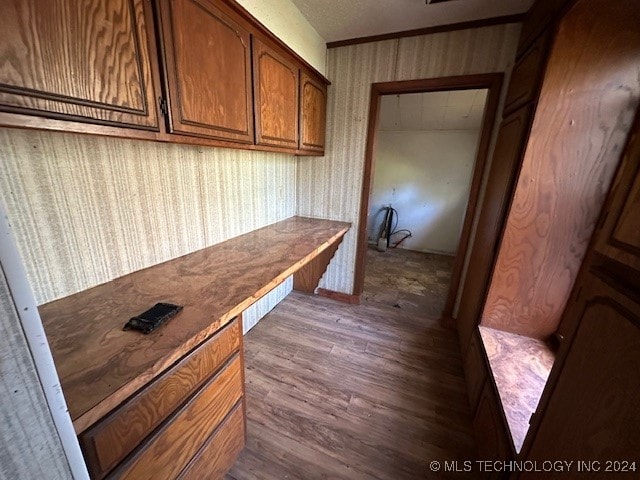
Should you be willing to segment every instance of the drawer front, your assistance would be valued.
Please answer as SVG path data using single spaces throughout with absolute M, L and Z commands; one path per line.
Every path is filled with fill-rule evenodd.
M 241 401 L 225 421 L 213 434 L 194 458 L 180 475 L 179 480 L 190 480 L 221 479 L 233 465 L 245 442 L 245 422 L 243 405 Z
M 165 419 L 170 415 L 218 369 L 223 362 L 239 349 L 241 332 L 239 319 L 236 319 L 226 327 L 133 397 L 99 423 L 82 434 L 80 440 L 93 478 L 102 478 L 137 446 Z
M 149 479 L 158 480 L 175 478 L 196 454 L 226 416 L 242 397 L 242 363 L 240 355 L 236 354 L 227 366 L 220 372 L 196 395 L 172 417 L 129 458 L 112 473 L 109 478 L 140 480 Z

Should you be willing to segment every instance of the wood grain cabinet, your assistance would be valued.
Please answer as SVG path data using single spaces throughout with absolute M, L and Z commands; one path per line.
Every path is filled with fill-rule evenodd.
M 583 288 L 575 303 L 569 307 L 567 314 L 578 326 L 553 392 L 543 416 L 529 456 L 530 460 L 565 459 L 587 459 L 601 462 L 603 473 L 609 460 L 612 474 L 619 478 L 638 478 L 640 443 L 640 384 L 637 379 L 640 368 L 640 303 L 624 294 L 624 283 L 616 276 L 601 270 L 598 274 L 588 273 L 581 280 Z M 521 478 L 537 478 L 532 475 L 525 475 Z
M 300 123 L 299 144 L 299 149 L 315 152 L 323 153 L 325 145 L 326 115 L 327 95 L 327 87 L 325 83 L 304 71 L 300 72 L 300 114 L 299 119 Z
M 207 469 L 226 471 L 244 445 L 243 365 L 241 347 L 241 322 L 236 319 L 181 360 L 166 372 L 135 394 L 92 427 L 80 435 L 80 441 L 92 478 L 173 479 L 188 465 L 191 471 L 207 459 Z M 212 444 L 224 447 L 214 455 L 210 452 Z
M 638 226 L 640 203 L 640 107 L 621 165 L 606 203 L 589 253 L 581 270 L 559 330 L 566 339 L 542 402 L 546 405 L 529 455 L 530 459 L 563 458 L 599 460 L 604 471 L 609 460 L 610 473 L 618 478 L 638 478 L 640 443 L 640 386 L 638 374 L 640 370 L 640 230 Z M 635 462 L 633 471 L 629 462 Z
M 277 150 L 293 154 L 316 155 L 323 153 L 325 137 L 326 91 L 327 80 L 255 19 L 234 0 L 6 0 L 0 16 L 0 126 L 57 130 L 178 143 L 272 151 Z
M 505 460 L 514 458 L 514 454 L 500 402 L 490 380 L 484 383 L 485 384 L 479 399 L 473 423 L 475 432 L 478 440 L 478 458 L 482 460 Z
M 297 149 L 298 145 L 299 85 L 299 68 L 293 60 L 254 37 L 253 44 L 253 57 L 256 124 L 256 144 L 276 146 Z
M 0 111 L 108 125 L 116 125 L 155 130 L 159 128 L 157 72 L 153 17 L 149 0 L 113 0 L 105 1 L 77 0 L 8 0 L 3 2 L 0 17 Z
M 172 132 L 247 143 L 253 143 L 253 105 L 251 75 L 251 58 L 250 35 L 248 29 L 243 27 L 243 20 L 221 2 L 211 2 L 207 0 L 161 0 L 160 6 L 169 96 L 169 127 Z

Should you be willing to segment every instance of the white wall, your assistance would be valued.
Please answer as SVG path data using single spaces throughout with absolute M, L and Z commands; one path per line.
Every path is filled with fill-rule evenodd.
M 244 8 L 273 33 L 322 74 L 326 73 L 326 42 L 309 23 L 293 3 L 289 0 L 237 0 Z
M 479 131 L 379 131 L 377 139 L 374 180 L 371 197 L 368 235 L 371 240 L 377 239 L 382 219 L 378 213 L 383 206 L 390 204 L 398 211 L 398 229 L 409 229 L 413 235 L 402 243 L 402 248 L 418 251 L 450 254 L 455 254 L 460 236 L 468 198 L 479 135 Z

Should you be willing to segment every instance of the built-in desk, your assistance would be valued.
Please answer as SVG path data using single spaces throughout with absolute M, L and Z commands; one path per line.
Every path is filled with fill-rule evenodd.
M 248 307 L 293 274 L 295 289 L 312 292 L 350 225 L 343 222 L 294 217 L 176 259 L 138 271 L 74 295 L 43 305 L 39 309 L 74 425 L 80 435 L 114 410 L 129 406 L 150 384 L 160 392 L 164 389 L 175 390 L 175 378 L 182 384 L 191 379 L 194 371 L 210 374 L 213 380 L 201 379 L 196 387 L 204 391 L 225 375 L 231 379 L 237 369 L 234 358 L 242 353 L 233 337 L 238 333 L 227 334 L 228 340 L 212 338 L 228 324 L 240 331 L 230 323 Z M 148 335 L 122 329 L 128 319 L 148 309 L 158 302 L 168 302 L 185 306 L 180 314 Z M 220 365 L 207 365 L 212 354 L 205 355 L 197 350 L 206 348 L 215 354 L 226 348 L 226 356 L 220 355 Z M 200 400 L 196 399 L 179 407 L 187 410 L 184 416 L 190 415 L 189 409 Z M 166 394 L 152 393 L 159 402 L 165 402 Z M 173 365 L 179 362 L 187 362 L 181 370 Z M 166 377 L 170 366 L 176 378 Z M 141 415 L 147 423 L 148 415 Z

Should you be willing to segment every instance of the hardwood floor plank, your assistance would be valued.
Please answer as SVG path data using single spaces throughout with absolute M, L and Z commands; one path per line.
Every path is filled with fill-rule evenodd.
M 394 480 L 434 478 L 428 467 L 431 460 L 469 460 L 474 458 L 475 447 L 471 425 L 472 421 L 455 333 L 440 327 L 436 321 L 389 307 L 375 304 L 349 305 L 294 292 L 282 302 L 245 337 L 246 356 L 247 446 L 228 476 L 228 480 L 313 479 L 364 479 Z M 438 478 L 456 478 L 439 472 Z

